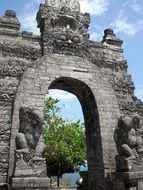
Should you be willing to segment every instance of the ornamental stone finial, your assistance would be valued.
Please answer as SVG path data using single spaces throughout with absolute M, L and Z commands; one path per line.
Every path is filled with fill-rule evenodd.
M 116 36 L 114 33 L 113 29 L 109 28 L 108 28 L 104 30 L 104 34 L 102 42 L 103 43 L 108 46 L 114 46 L 121 49 L 123 41 L 117 37 Z
M 47 6 L 51 6 L 54 7 L 58 9 L 61 9 L 62 7 L 66 7 L 73 11 L 81 12 L 80 11 L 80 5 L 78 1 L 76 0 L 48 0 L 48 3 L 47 0 L 45 0 L 45 3 L 49 5 Z

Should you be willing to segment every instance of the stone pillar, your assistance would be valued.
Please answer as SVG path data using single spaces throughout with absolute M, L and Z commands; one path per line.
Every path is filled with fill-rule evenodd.
M 19 32 L 20 27 L 20 23 L 17 17 L 16 18 L 16 14 L 15 11 L 11 10 L 7 10 L 5 13 L 5 16 L 2 17 L 0 21 L 0 32 L 2 31 L 4 33 L 10 33 L 12 35 L 19 35 L 20 31 Z
M 117 35 L 115 35 L 113 30 L 109 28 L 104 31 L 104 35 L 103 38 L 102 43 L 108 46 L 113 46 L 120 49 L 122 47 L 123 41 L 120 39 L 115 36 Z
M 6 53 L 6 57 L 3 58 L 4 51 L 10 51 L 9 47 L 6 47 L 6 42 L 2 42 L 2 36 L 6 35 L 4 39 L 7 39 L 9 34 L 12 36 L 18 36 L 20 32 L 19 33 L 20 23 L 18 19 L 17 19 L 15 11 L 10 10 L 6 10 L 4 17 L 0 17 L 0 58 L 1 62 L 0 67 L 0 153 L 1 151 L 0 160 L 0 189 L 5 189 L 6 187 L 5 183 L 7 182 L 8 165 L 9 159 L 9 144 L 11 129 L 11 124 L 12 116 L 11 118 L 12 112 L 12 107 L 14 102 L 15 94 L 17 90 L 18 82 L 18 80 L 15 76 L 15 78 L 9 74 L 8 73 L 8 69 L 12 70 L 12 61 L 11 59 L 9 62 L 11 66 L 8 67 L 7 55 Z M 8 43 L 10 44 L 9 40 Z
M 50 185 L 50 180 L 47 176 L 47 173 L 46 160 L 44 157 L 44 145 L 40 138 L 42 133 L 43 120 L 39 115 L 33 108 L 25 107 L 21 107 L 19 113 L 19 120 L 20 118 L 19 126 L 19 131 L 17 134 L 15 139 L 16 143 L 15 160 L 15 166 L 13 175 L 14 175 L 11 180 L 10 187 L 10 189 L 15 190 L 46 190 Z

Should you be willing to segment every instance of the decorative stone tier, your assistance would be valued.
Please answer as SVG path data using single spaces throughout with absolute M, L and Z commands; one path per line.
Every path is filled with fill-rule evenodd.
M 0 17 L 0 31 L 2 30 L 11 32 L 12 33 L 18 33 L 20 28 L 20 23 L 16 16 L 16 15 L 15 11 L 11 10 L 7 10 L 5 13 L 5 17 L 4 15 L 1 19 Z

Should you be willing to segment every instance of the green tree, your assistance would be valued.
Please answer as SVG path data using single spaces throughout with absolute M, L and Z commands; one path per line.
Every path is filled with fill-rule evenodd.
M 70 122 L 66 119 L 64 119 L 58 115 L 58 112 L 62 109 L 57 105 L 59 101 L 60 100 L 49 97 L 48 97 L 45 102 L 45 108 L 44 115 L 46 122 L 43 132 L 43 136 L 45 145 L 45 154 L 47 162 L 47 171 L 49 176 L 57 176 L 58 180 L 57 184 L 59 187 L 59 177 L 60 177 L 65 173 L 69 173 L 77 171 L 79 171 L 80 167 L 80 166 L 85 164 L 86 156 L 86 150 L 85 133 L 84 126 L 79 120 L 75 122 Z

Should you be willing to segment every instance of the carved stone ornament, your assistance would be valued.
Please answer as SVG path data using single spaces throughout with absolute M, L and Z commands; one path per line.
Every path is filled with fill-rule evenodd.
M 79 2 L 78 2 L 75 0 L 48 0 L 48 6 L 50 6 L 54 7 L 58 9 L 62 9 L 62 7 L 66 7 L 71 10 L 74 11 L 80 12 L 78 11 L 80 11 L 80 7 Z
M 141 117 L 137 114 L 135 114 L 131 117 L 120 117 L 118 121 L 118 125 L 115 130 L 114 135 L 114 139 L 116 143 L 117 150 L 119 154 L 119 155 L 116 156 L 117 166 L 117 170 L 130 170 L 136 165 L 142 165 L 143 163 L 143 126 L 142 117 Z
M 16 177 L 31 176 L 42 176 L 40 177 L 46 176 L 46 163 L 45 158 L 43 158 L 44 149 L 44 145 L 40 140 L 42 129 L 43 122 L 39 116 L 33 110 L 33 109 L 26 107 L 22 107 L 21 106 L 19 115 L 20 121 L 19 133 L 16 136 L 16 158 L 15 175 Z

